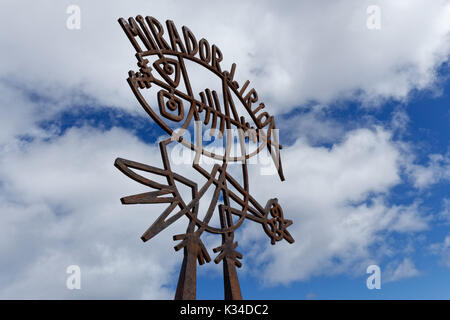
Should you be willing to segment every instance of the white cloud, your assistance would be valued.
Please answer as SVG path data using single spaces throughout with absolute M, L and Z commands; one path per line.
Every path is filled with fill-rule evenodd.
M 144 298 L 170 298 L 173 292 L 165 286 L 175 283 L 181 255 L 173 253 L 171 235 L 184 232 L 184 223 L 178 223 L 143 246 L 138 237 L 154 220 L 159 209 L 146 206 L 123 207 L 118 200 L 121 196 L 142 192 L 146 189 L 125 177 L 113 167 L 113 159 L 118 156 L 154 165 L 161 164 L 156 146 L 150 147 L 119 128 L 103 132 L 93 128 L 69 129 L 64 135 L 21 143 L 0 158 L 1 196 L 1 225 L 2 287 L 1 296 L 5 298 Z M 388 204 L 385 198 L 391 188 L 401 182 L 399 175 L 401 154 L 389 132 L 380 127 L 369 129 L 358 129 L 347 132 L 342 140 L 329 148 L 311 146 L 303 139 L 299 138 L 296 143 L 284 150 L 283 159 L 287 182 L 279 183 L 275 176 L 260 176 L 258 167 L 250 167 L 254 176 L 250 187 L 253 195 L 263 203 L 270 197 L 278 197 L 287 218 L 295 220 L 290 230 L 296 240 L 294 246 L 283 242 L 272 247 L 258 225 L 249 221 L 236 238 L 245 254 L 243 273 L 258 269 L 264 263 L 262 278 L 270 284 L 291 282 L 326 273 L 336 274 L 353 270 L 370 260 L 382 258 L 371 247 L 379 245 L 393 232 L 413 232 L 427 229 L 427 220 L 416 203 L 400 206 Z M 65 268 L 72 264 L 80 264 L 82 271 L 82 290 L 78 292 L 65 289 Z M 211 244 L 214 238 L 205 242 Z
M 299 114 L 291 115 L 285 119 L 281 119 L 277 121 L 278 126 L 282 130 L 286 137 L 293 139 L 297 137 L 302 137 L 307 139 L 309 143 L 313 144 L 334 143 L 340 141 L 346 132 L 350 129 L 352 125 L 348 123 L 344 124 L 328 116 L 329 107 L 317 105 L 304 112 L 299 112 Z M 361 123 L 358 127 L 365 127 Z
M 161 209 L 144 206 L 125 207 L 120 204 L 119 197 L 141 192 L 142 186 L 121 174 L 113 165 L 115 157 L 119 156 L 158 165 L 160 161 L 156 147 L 147 146 L 123 130 L 115 129 L 103 132 L 90 128 L 70 129 L 63 137 L 54 137 L 48 141 L 38 139 L 0 157 L 1 167 L 0 171 L 1 183 L 0 250 L 2 257 L 0 268 L 1 298 L 171 298 L 173 291 L 166 287 L 175 283 L 181 255 L 174 253 L 171 237 L 174 233 L 166 232 L 144 245 L 139 238 L 156 217 L 155 212 Z M 72 264 L 80 265 L 82 274 L 82 287 L 80 291 L 66 289 L 66 267 Z M 181 224 L 174 224 L 170 232 L 183 233 L 185 226 Z
M 315 275 L 340 273 L 353 271 L 359 272 L 368 265 L 363 266 L 367 261 L 381 259 L 373 248 L 381 245 L 392 232 L 401 233 L 414 232 L 424 230 L 428 227 L 428 219 L 416 203 L 408 205 L 391 205 L 385 199 L 392 187 L 400 182 L 399 173 L 401 169 L 400 153 L 388 132 L 379 127 L 372 130 L 366 129 L 359 129 L 348 132 L 344 140 L 330 148 L 312 147 L 300 139 L 293 145 L 284 150 L 283 159 L 286 181 L 282 183 L 275 181 L 275 177 L 261 177 L 252 183 L 251 187 L 263 203 L 270 197 L 278 197 L 286 218 L 295 221 L 289 230 L 296 240 L 295 244 L 280 243 L 275 246 L 270 246 L 268 239 L 256 232 L 259 227 L 249 225 L 243 245 L 251 247 L 254 252 L 251 256 L 252 262 L 258 264 L 264 262 L 264 281 L 268 284 L 288 283 L 295 280 L 303 280 Z M 251 265 L 248 271 L 255 270 L 255 265 Z
M 377 31 L 366 29 L 366 8 L 374 2 L 329 1 L 325 4 L 307 1 L 292 1 L 281 4 L 271 1 L 231 1 L 214 3 L 202 1 L 179 2 L 137 1 L 130 3 L 91 1 L 78 1 L 81 11 L 81 30 L 66 29 L 66 9 L 71 1 L 41 1 L 23 2 L 9 1 L 3 4 L 0 16 L 3 29 L 12 31 L 1 33 L 0 40 L 8 50 L 2 50 L 1 59 L 6 62 L 0 69 L 2 76 L 22 87 L 64 102 L 75 102 L 80 96 L 89 97 L 103 105 L 114 105 L 134 112 L 136 103 L 125 81 L 128 69 L 136 69 L 132 48 L 117 22 L 117 18 L 151 14 L 161 21 L 172 18 L 180 29 L 182 25 L 188 25 L 199 38 L 205 37 L 220 47 L 224 55 L 223 68 L 229 68 L 231 62 L 237 62 L 237 77 L 241 82 L 250 79 L 273 112 L 283 112 L 311 100 L 323 103 L 353 97 L 369 104 L 388 98 L 404 100 L 412 90 L 428 88 L 436 83 L 436 69 L 449 58 L 450 4 L 446 1 L 376 1 L 381 8 L 382 28 Z
M 110 105 L 134 112 L 139 108 L 125 81 L 127 70 L 136 68 L 131 46 L 116 21 L 119 16 L 152 15 L 162 21 L 173 18 L 179 29 L 183 24 L 190 27 L 198 38 L 205 37 L 220 47 L 225 56 L 224 67 L 236 61 L 238 80 L 250 79 L 271 111 L 284 112 L 312 100 L 322 104 L 353 97 L 369 104 L 376 104 L 386 98 L 405 99 L 412 90 L 431 87 L 437 82 L 435 71 L 448 57 L 449 3 L 444 1 L 379 2 L 382 9 L 382 30 L 373 32 L 366 29 L 366 8 L 369 3 L 329 2 L 327 6 L 311 2 L 292 1 L 281 6 L 269 1 L 216 3 L 206 2 L 154 2 L 112 3 L 79 1 L 82 17 L 81 31 L 66 30 L 66 8 L 71 2 L 31 1 L 26 4 L 9 1 L 4 3 L 0 15 L 4 31 L 0 38 L 5 47 L 0 54 L 2 60 L 0 90 L 1 115 L 0 156 L 0 250 L 3 259 L 0 265 L 0 298 L 171 298 L 173 293 L 166 285 L 175 283 L 181 255 L 173 253 L 171 235 L 183 232 L 184 225 L 178 224 L 143 246 L 138 238 L 154 219 L 157 208 L 149 210 L 149 206 L 123 207 L 118 200 L 121 196 L 140 192 L 136 183 L 123 176 L 112 165 L 115 157 L 119 156 L 151 164 L 160 164 L 159 152 L 123 130 L 115 129 L 105 132 L 86 127 L 68 130 L 61 138 L 38 128 L 36 122 L 52 118 L 58 110 L 67 110 L 77 104 Z M 380 258 L 371 247 L 379 245 L 393 232 L 415 232 L 427 228 L 427 219 L 417 204 L 393 205 L 387 199 L 390 189 L 401 182 L 400 174 L 404 149 L 393 140 L 389 131 L 381 127 L 348 130 L 317 112 L 299 120 L 303 127 L 320 129 L 319 138 L 303 129 L 295 132 L 300 138 L 282 154 L 287 181 L 281 184 L 273 177 L 260 177 L 251 182 L 251 190 L 260 201 L 277 195 L 287 218 L 295 220 L 290 229 L 296 240 L 295 245 L 279 244 L 273 248 L 268 245 L 268 238 L 261 242 L 259 226 L 248 222 L 240 246 L 254 245 L 254 251 L 247 253 L 243 268 L 265 262 L 264 279 L 269 283 L 286 283 L 320 274 L 345 272 L 367 261 Z M 78 292 L 65 289 L 65 267 L 78 263 L 82 271 L 82 290 Z M 425 173 L 434 163 L 441 169 L 444 160 L 438 158 L 427 167 L 414 166 L 410 173 L 421 187 L 434 180 L 436 175 Z M 331 148 L 313 147 L 314 139 L 334 144 Z M 35 139 L 26 143 L 14 137 L 26 134 Z M 393 129 L 404 125 L 404 117 L 392 122 Z
M 433 184 L 450 179 L 450 154 L 443 155 L 441 154 L 430 154 L 429 157 L 429 161 L 427 165 L 423 165 L 411 163 L 407 164 L 406 167 L 407 174 L 413 179 L 414 186 L 420 189 L 424 189 L 428 187 Z
M 435 243 L 430 246 L 430 249 L 433 254 L 437 254 L 441 257 L 441 261 L 444 266 L 450 267 L 450 235 L 447 235 L 442 243 Z
M 8 143 L 17 135 L 26 135 L 43 137 L 48 135 L 49 133 L 36 127 L 35 123 L 52 116 L 58 108 L 54 105 L 48 102 L 44 104 L 38 101 L 32 101 L 30 97 L 26 96 L 25 92 L 11 84 L 7 85 L 4 81 L 0 81 L 0 119 L 2 119 L 1 123 L 0 138 L 0 146 L 4 151 L 8 151 L 8 147 L 14 147 Z
M 442 201 L 442 210 L 439 212 L 438 217 L 441 221 L 442 220 L 447 223 L 450 223 L 450 198 L 444 198 Z
M 403 279 L 414 277 L 419 275 L 420 273 L 415 266 L 413 261 L 409 258 L 404 258 L 404 260 L 400 262 L 393 262 L 387 265 L 386 271 L 382 272 L 382 281 L 385 283 L 397 281 Z
M 407 129 L 410 122 L 410 119 L 405 109 L 406 108 L 402 108 L 398 107 L 393 111 L 392 115 L 392 119 L 390 125 L 393 131 L 403 134 L 406 130 Z

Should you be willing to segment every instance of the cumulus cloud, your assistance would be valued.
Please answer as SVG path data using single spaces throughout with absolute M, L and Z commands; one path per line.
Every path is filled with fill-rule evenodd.
M 369 30 L 366 25 L 367 15 L 366 8 L 374 2 L 327 1 L 326 4 L 306 1 L 289 1 L 281 5 L 272 1 L 230 1 L 212 4 L 204 1 L 182 2 L 135 1 L 128 3 L 112 2 L 105 7 L 104 2 L 78 1 L 82 19 L 80 31 L 66 29 L 67 8 L 71 1 L 27 1 L 25 2 L 7 1 L 3 4 L 0 20 L 4 29 L 14 26 L 14 32 L 3 32 L 0 39 L 7 50 L 2 50 L 1 59 L 9 62 L 1 65 L 1 75 L 22 87 L 39 92 L 60 101 L 76 101 L 80 96 L 89 97 L 100 104 L 116 106 L 131 111 L 137 106 L 124 80 L 129 69 L 136 69 L 132 48 L 116 21 L 118 17 L 130 17 L 138 14 L 154 16 L 163 22 L 167 19 L 173 19 L 178 27 L 187 24 L 200 40 L 203 36 L 220 47 L 224 55 L 223 67 L 228 69 L 232 62 L 237 62 L 237 79 L 242 82 L 249 79 L 274 112 L 285 112 L 308 101 L 327 103 L 352 97 L 368 104 L 375 104 L 384 99 L 404 100 L 412 90 L 428 88 L 436 83 L 436 69 L 447 61 L 449 52 L 450 4 L 446 1 L 375 1 L 381 7 L 381 30 Z M 205 77 L 204 73 L 196 73 L 196 78 Z M 398 39 L 402 39 L 402 45 L 398 45 Z
M 54 115 L 58 107 L 50 103 L 45 103 L 37 101 L 32 101 L 31 97 L 26 95 L 24 91 L 12 85 L 0 80 L 0 117 L 1 121 L 0 140 L 0 145 L 3 150 L 8 151 L 7 147 L 15 136 L 38 136 L 42 137 L 46 136 L 50 133 L 40 129 L 36 126 L 37 122 L 50 117 Z
M 237 80 L 249 79 L 274 113 L 283 113 L 313 100 L 319 106 L 342 99 L 354 99 L 367 104 L 376 104 L 386 99 L 405 100 L 412 90 L 432 87 L 437 83 L 436 70 L 448 58 L 449 4 L 445 1 L 378 1 L 382 11 L 382 29 L 375 31 L 366 29 L 366 2 L 329 1 L 326 5 L 309 2 L 292 1 L 281 6 L 269 1 L 215 3 L 207 2 L 154 2 L 111 3 L 79 1 L 82 17 L 81 30 L 66 29 L 66 9 L 71 1 L 30 1 L 25 4 L 6 0 L 0 13 L 3 29 L 0 38 L 6 49 L 1 52 L 0 81 L 0 165 L 0 253 L 0 298 L 170 298 L 180 258 L 168 245 L 173 234 L 183 232 L 185 225 L 176 224 L 144 246 L 138 237 L 154 219 L 161 208 L 144 206 L 122 207 L 118 199 L 122 196 L 146 191 L 113 168 L 113 159 L 119 156 L 154 165 L 161 164 L 157 147 L 147 145 L 128 132 L 117 128 L 107 131 L 88 127 L 74 128 L 63 133 L 41 128 L 37 124 L 77 105 L 117 107 L 131 113 L 140 108 L 125 82 L 127 70 L 136 69 L 132 48 L 116 21 L 121 16 L 152 15 L 160 20 L 171 19 L 180 27 L 187 24 L 198 38 L 204 37 L 217 44 L 224 54 L 224 68 L 237 61 Z M 428 227 L 428 219 L 417 202 L 401 205 L 390 204 L 387 196 L 392 188 L 400 183 L 404 151 L 386 127 L 349 128 L 327 118 L 323 110 L 319 108 L 285 123 L 292 131 L 293 144 L 285 148 L 282 155 L 287 181 L 281 184 L 272 176 L 261 176 L 258 168 L 253 168 L 252 193 L 262 204 L 270 197 L 278 196 L 287 218 L 295 220 L 291 230 L 296 242 L 294 246 L 283 243 L 271 247 L 256 224 L 247 223 L 239 245 L 244 249 L 253 246 L 243 271 L 252 272 L 249 266 L 264 267 L 264 280 L 270 284 L 287 283 L 326 273 L 341 273 L 374 259 L 373 246 L 380 245 L 390 234 L 421 231 Z M 448 165 L 443 158 L 436 157 L 423 169 L 417 165 L 409 171 L 419 187 L 436 180 L 435 175 L 423 172 Z M 82 272 L 82 291 L 76 292 L 65 289 L 66 266 L 79 264 Z M 400 113 L 391 126 L 404 126 Z M 329 143 L 331 147 L 315 146 L 317 141 Z M 321 132 L 312 135 L 313 128 Z
M 442 209 L 439 213 L 438 216 L 440 220 L 442 220 L 447 223 L 450 223 L 450 198 L 444 198 L 442 201 Z
M 420 273 L 415 266 L 413 261 L 409 258 L 405 258 L 402 262 L 393 262 L 387 265 L 386 271 L 383 272 L 383 279 L 382 281 L 386 283 L 391 282 L 397 281 L 408 278 L 414 277 L 419 275 Z
M 407 173 L 411 178 L 413 180 L 414 186 L 420 189 L 424 189 L 428 187 L 433 184 L 450 179 L 450 154 L 430 154 L 428 164 L 423 165 L 412 163 L 407 164 L 406 169 Z
M 39 298 L 171 298 L 173 291 L 168 285 L 173 284 L 179 264 L 180 254 L 176 254 L 170 245 L 172 233 L 163 233 L 149 244 L 143 244 L 139 237 L 155 219 L 155 212 L 162 209 L 143 206 L 125 207 L 120 204 L 119 197 L 142 192 L 143 187 L 122 175 L 113 165 L 114 159 L 118 156 L 159 165 L 158 149 L 144 144 L 125 131 L 118 129 L 103 132 L 93 128 L 70 129 L 64 136 L 43 140 L 37 139 L 1 156 L 0 218 L 1 284 L 0 297 L 10 299 Z M 66 268 L 73 264 L 81 267 L 82 290 L 67 290 L 66 285 Z M 185 225 L 173 225 L 172 232 L 183 233 Z
M 443 241 L 442 243 L 435 243 L 430 246 L 431 253 L 435 254 L 440 256 L 442 264 L 445 266 L 450 267 L 450 235 L 447 235 Z
M 330 148 L 309 146 L 302 138 L 284 151 L 283 158 L 287 181 L 281 183 L 262 177 L 255 182 L 257 195 L 270 195 L 278 197 L 286 216 L 295 221 L 290 231 L 296 240 L 294 245 L 282 243 L 272 247 L 258 235 L 257 227 L 249 226 L 246 232 L 246 244 L 256 251 L 253 257 L 255 263 L 264 263 L 264 279 L 267 284 L 287 283 L 294 280 L 307 279 L 313 275 L 347 272 L 368 261 L 379 258 L 372 248 L 384 241 L 389 234 L 421 231 L 428 227 L 428 219 L 416 202 L 409 205 L 391 205 L 385 199 L 391 188 L 400 182 L 401 154 L 392 140 L 389 132 L 379 127 L 372 129 L 359 129 L 348 132 L 342 142 L 335 144 Z M 266 199 L 260 199 L 264 204 Z
M 310 108 L 302 110 L 303 112 L 298 111 L 298 113 L 278 120 L 278 125 L 282 130 L 283 137 L 287 140 L 294 140 L 298 137 L 303 137 L 310 143 L 314 145 L 327 144 L 334 143 L 341 140 L 345 133 L 353 127 L 363 127 L 366 125 L 361 123 L 357 125 L 353 125 L 348 123 L 344 124 L 336 120 L 329 116 L 328 112 L 331 108 L 321 105 L 316 105 Z M 287 141 L 283 140 L 283 144 L 292 143 L 292 141 Z
M 107 131 L 86 127 L 69 129 L 63 136 L 39 137 L 27 142 L 16 139 L 16 146 L 1 156 L 1 179 L 2 211 L 1 222 L 2 282 L 1 296 L 7 298 L 100 298 L 170 298 L 173 292 L 166 285 L 174 282 L 181 258 L 166 244 L 173 243 L 170 236 L 184 232 L 185 224 L 178 222 L 143 247 L 138 237 L 155 219 L 161 209 L 144 206 L 122 207 L 118 200 L 121 196 L 144 192 L 145 188 L 123 176 L 112 165 L 113 159 L 118 156 L 159 166 L 161 161 L 156 146 L 148 146 L 129 133 L 117 128 Z M 263 204 L 271 197 L 278 197 L 287 217 L 295 222 L 289 229 L 296 240 L 294 246 L 282 242 L 273 248 L 258 225 L 248 221 L 237 237 L 246 255 L 243 272 L 251 272 L 264 265 L 262 277 L 267 284 L 287 283 L 326 273 L 346 273 L 371 260 L 380 258 L 371 247 L 381 244 L 388 234 L 422 231 L 428 227 L 428 221 L 416 202 L 410 205 L 391 205 L 384 199 L 391 188 L 401 182 L 399 174 L 401 153 L 390 132 L 380 127 L 349 130 L 342 140 L 329 148 L 313 146 L 301 137 L 282 153 L 287 182 L 279 183 L 275 176 L 261 176 L 258 166 L 250 166 L 253 177 L 250 187 L 253 195 Z M 78 293 L 65 289 L 65 267 L 77 263 L 82 269 L 82 290 Z M 196 180 L 180 164 L 174 169 Z M 217 241 L 211 237 L 205 241 L 210 250 Z

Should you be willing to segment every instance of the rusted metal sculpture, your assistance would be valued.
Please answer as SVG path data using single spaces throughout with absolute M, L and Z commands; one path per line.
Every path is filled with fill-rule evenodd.
M 201 265 L 212 260 L 201 239 L 204 232 L 222 235 L 222 245 L 212 250 L 218 254 L 214 261 L 223 265 L 225 300 L 242 299 L 236 268 L 241 266 L 242 254 L 235 250 L 239 242 L 234 240 L 235 231 L 247 219 L 260 223 L 273 244 L 284 239 L 291 243 L 295 241 L 286 229 L 293 222 L 284 218 L 282 209 L 276 198 L 270 199 L 264 208 L 249 194 L 248 160 L 263 150 L 268 150 L 281 180 L 284 180 L 279 151 L 278 137 L 274 117 L 264 110 L 264 103 L 259 103 L 256 108 L 252 108 L 258 101 L 258 95 L 255 89 L 248 89 L 249 80 L 241 87 L 234 79 L 236 65 L 232 64 L 230 71 L 222 71 L 220 66 L 223 56 L 218 47 L 203 39 L 197 41 L 191 30 L 183 25 L 181 37 L 172 21 L 166 21 L 167 34 L 159 21 L 152 17 L 139 16 L 126 20 L 120 17 L 119 22 L 136 51 L 138 72 L 129 71 L 128 83 L 143 108 L 159 126 L 169 134 L 169 138 L 159 143 L 163 166 L 159 168 L 120 158 L 116 159 L 115 166 L 130 178 L 152 189 L 153 191 L 121 198 L 122 204 L 140 204 L 167 203 L 167 208 L 140 238 L 145 242 L 153 237 L 183 216 L 190 220 L 185 234 L 174 235 L 174 241 L 180 241 L 175 247 L 176 251 L 183 249 L 184 256 L 174 299 L 196 299 L 196 275 L 197 261 Z M 172 171 L 166 146 L 173 142 L 180 143 L 194 152 L 193 168 L 207 180 L 201 188 L 194 182 Z M 222 92 L 206 89 L 198 94 L 199 99 L 194 96 L 185 61 L 197 63 L 216 75 L 221 81 Z M 193 122 L 198 130 L 207 124 L 210 128 L 210 134 L 227 139 L 224 153 L 213 152 L 201 146 L 201 133 L 194 143 L 184 138 L 183 133 L 192 129 Z M 215 189 L 207 211 L 203 219 L 198 216 L 200 200 L 206 201 L 205 193 L 210 188 Z M 155 86 L 161 89 L 155 94 L 159 109 L 152 109 L 142 92 Z M 226 170 L 229 163 L 241 163 L 242 185 Z M 240 154 L 232 155 L 231 146 L 233 142 L 232 129 L 238 132 Z M 217 162 L 209 172 L 201 166 L 200 160 L 202 156 L 212 158 Z M 136 170 L 164 177 L 168 183 L 160 183 L 138 174 Z M 184 185 L 191 189 L 190 201 L 184 200 L 177 184 Z M 215 211 L 219 216 L 220 228 L 209 225 Z M 239 114 L 235 100 L 243 106 L 250 119 Z M 250 141 L 257 145 L 251 153 L 245 145 Z M 178 130 L 173 130 L 172 125 L 178 125 Z M 186 109 L 183 102 L 189 105 Z

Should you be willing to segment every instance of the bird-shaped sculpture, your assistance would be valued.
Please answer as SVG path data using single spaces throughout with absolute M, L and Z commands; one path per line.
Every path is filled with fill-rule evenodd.
M 290 243 L 295 241 L 287 229 L 293 221 L 285 219 L 282 209 L 276 198 L 269 199 L 264 207 L 250 194 L 249 186 L 248 165 L 250 159 L 265 150 L 269 152 L 280 179 L 284 180 L 280 156 L 280 148 L 274 117 L 264 110 L 264 102 L 253 108 L 258 101 L 258 95 L 255 89 L 248 89 L 249 80 L 241 87 L 234 78 L 236 65 L 232 64 L 230 71 L 222 71 L 220 64 L 223 58 L 220 50 L 203 39 L 197 42 L 194 34 L 186 27 L 182 27 L 184 42 L 172 21 L 167 20 L 167 36 L 160 22 L 152 17 L 138 16 L 127 20 L 120 18 L 119 22 L 135 49 L 139 72 L 129 71 L 128 83 L 143 108 L 159 126 L 170 135 L 159 143 L 163 166 L 160 168 L 120 158 L 115 159 L 115 166 L 128 177 L 152 189 L 151 191 L 121 198 L 122 204 L 145 204 L 166 203 L 167 207 L 141 237 L 144 242 L 152 238 L 183 216 L 187 217 L 189 221 L 186 232 L 172 237 L 177 243 L 175 250 L 184 250 L 184 257 L 174 299 L 196 299 L 196 276 L 197 262 L 201 265 L 212 260 L 201 238 L 204 232 L 222 235 L 222 244 L 212 251 L 217 254 L 215 263 L 223 262 L 225 300 L 242 299 L 236 268 L 241 266 L 242 254 L 237 251 L 238 242 L 234 240 L 236 230 L 247 220 L 259 223 L 273 244 L 284 239 Z M 205 179 L 200 188 L 197 183 L 173 171 L 169 160 L 168 146 L 173 143 L 189 148 L 195 154 L 192 164 L 193 169 Z M 210 71 L 221 80 L 221 92 L 205 89 L 194 96 L 186 61 L 194 62 Z M 202 131 L 206 127 L 211 135 L 225 139 L 224 148 L 212 151 L 202 145 Z M 155 93 L 158 108 L 152 108 L 142 92 L 158 88 Z M 241 177 L 235 178 L 227 169 L 229 164 L 240 164 Z M 140 171 L 164 177 L 167 183 L 157 182 L 138 173 Z M 209 170 L 202 166 L 201 157 L 208 157 L 215 162 Z M 181 184 L 189 188 L 191 195 L 187 200 L 176 185 Z M 206 213 L 201 218 L 198 213 L 201 202 L 209 203 Z M 185 138 L 184 134 L 194 128 L 196 134 L 193 142 Z M 214 214 L 218 215 L 220 227 L 210 225 Z M 238 148 L 232 148 L 236 137 Z M 207 190 L 212 190 L 212 197 L 207 196 Z M 240 113 L 236 103 L 241 105 Z

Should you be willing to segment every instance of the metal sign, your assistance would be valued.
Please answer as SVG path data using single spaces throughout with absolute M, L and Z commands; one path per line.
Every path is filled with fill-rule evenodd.
M 274 117 L 267 112 L 255 89 L 249 89 L 249 80 L 241 86 L 234 78 L 236 69 L 234 62 L 229 71 L 222 70 L 221 62 L 223 58 L 221 50 L 215 45 L 210 45 L 204 37 L 198 41 L 190 29 L 183 25 L 181 35 L 171 20 L 166 21 L 167 30 L 156 18 L 138 16 L 127 20 L 120 18 L 119 23 L 136 51 L 138 72 L 129 71 L 128 83 L 137 99 L 148 114 L 170 137 L 159 143 L 163 166 L 159 168 L 120 158 L 116 159 L 115 166 L 128 177 L 154 190 L 121 198 L 122 204 L 167 204 L 167 207 L 140 238 L 145 242 L 185 215 L 189 221 L 186 233 L 173 236 L 174 241 L 181 241 L 174 247 L 177 251 L 183 248 L 184 256 L 174 299 L 196 299 L 196 275 L 197 261 L 201 265 L 212 260 L 201 238 L 204 232 L 221 235 L 223 243 L 212 251 L 217 254 L 214 261 L 223 265 L 225 299 L 230 300 L 242 299 L 236 268 L 241 266 L 242 254 L 236 251 L 238 242 L 234 240 L 235 231 L 246 219 L 259 223 L 273 244 L 284 239 L 290 243 L 295 241 L 287 230 L 293 221 L 285 219 L 281 207 L 276 198 L 268 200 L 265 206 L 260 205 L 249 192 L 248 164 L 251 159 L 264 151 L 270 155 L 280 179 L 284 180 L 279 150 L 278 137 Z M 202 186 L 172 170 L 167 148 L 170 143 L 178 143 L 194 152 L 192 167 L 206 180 Z M 219 78 L 221 85 L 221 91 L 206 89 L 194 95 L 188 64 L 197 64 Z M 203 128 L 208 129 L 211 136 L 225 139 L 225 145 L 222 151 L 212 151 L 202 145 Z M 167 183 L 157 182 L 136 172 L 141 171 L 163 177 Z M 238 179 L 227 170 L 230 164 L 239 164 L 241 175 Z M 202 217 L 198 214 L 200 201 L 210 202 L 206 214 Z M 148 91 L 154 92 L 158 108 L 152 108 L 146 96 Z M 184 134 L 193 129 L 200 132 L 193 142 L 185 138 Z M 201 160 L 204 156 L 215 162 L 210 170 L 203 168 Z M 183 185 L 189 188 L 191 195 L 187 198 L 177 186 Z M 219 216 L 220 226 L 212 226 L 211 220 L 215 214 Z M 205 195 L 209 189 L 214 191 L 211 199 Z M 237 140 L 238 152 L 233 152 L 233 144 Z

